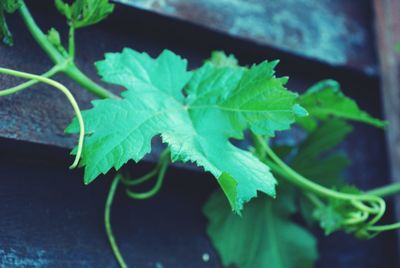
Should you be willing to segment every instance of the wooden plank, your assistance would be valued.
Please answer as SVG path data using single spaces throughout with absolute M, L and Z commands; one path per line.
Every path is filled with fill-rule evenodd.
M 377 78 L 346 70 L 335 68 L 263 46 L 210 31 L 206 29 L 166 18 L 149 12 L 117 6 L 116 13 L 103 23 L 94 27 L 83 29 L 77 33 L 78 55 L 78 64 L 96 80 L 93 62 L 102 58 L 105 51 L 119 51 L 125 46 L 156 55 L 165 47 L 191 60 L 191 68 L 198 66 L 209 54 L 211 50 L 222 49 L 239 57 L 241 64 L 249 64 L 263 60 L 279 58 L 281 62 L 278 68 L 278 75 L 287 75 L 291 77 L 289 84 L 290 90 L 302 90 L 318 80 L 329 77 L 340 81 L 347 94 L 359 100 L 361 107 L 378 116 L 380 107 L 378 101 Z M 46 163 L 57 161 L 61 156 L 40 157 L 36 154 L 39 146 L 31 148 L 20 142 L 14 142 L 4 150 L 5 140 L 0 140 L 0 150 L 8 162 L 3 161 L 1 177 L 7 184 L 1 194 L 11 197 L 16 196 L 28 197 L 17 202 L 3 202 L 4 209 L 0 209 L 5 214 L 21 209 L 26 217 L 18 215 L 13 219 L 18 225 L 8 225 L 12 246 L 21 244 L 24 238 L 38 233 L 38 229 L 25 230 L 24 222 L 29 223 L 42 220 L 33 208 L 42 208 L 44 203 L 53 204 L 54 191 L 60 190 L 56 204 L 79 217 L 89 220 L 96 217 L 101 218 L 102 201 L 106 191 L 104 178 L 97 180 L 91 187 L 101 187 L 101 193 L 92 195 L 74 187 L 81 184 L 81 174 L 72 178 L 66 172 L 69 161 L 62 161 L 63 169 L 43 172 L 44 166 L 39 166 L 33 174 L 31 168 L 18 163 L 7 169 L 6 165 L 22 158 L 21 154 L 10 155 L 20 149 L 28 150 L 32 154 L 29 159 Z M 55 91 L 38 85 L 35 90 L 29 90 L 10 98 L 0 98 L 0 136 L 6 137 L 8 142 L 13 139 L 56 145 L 66 148 L 72 147 L 76 140 L 63 134 L 63 129 L 72 117 L 72 112 L 67 101 Z M 391 251 L 395 247 L 390 234 L 386 234 L 366 244 L 344 235 L 336 235 L 320 241 L 321 253 L 320 267 L 377 267 L 384 260 L 390 263 L 393 259 Z M 375 179 L 385 177 L 385 159 L 382 150 L 383 136 L 380 131 L 369 127 L 357 125 L 355 132 L 350 138 L 346 147 L 354 164 L 349 172 L 352 178 L 351 182 L 365 189 L 385 183 Z M 12 16 L 9 24 L 15 35 L 16 48 L 0 47 L 0 65 L 38 73 L 49 68 L 50 63 L 30 37 L 21 24 L 18 16 Z M 174 180 L 159 201 L 171 207 L 180 206 L 190 206 L 192 192 L 186 189 L 198 186 L 192 182 L 193 173 L 182 173 L 178 181 Z M 43 29 L 55 26 L 65 34 L 65 24 L 51 7 L 53 1 L 29 1 L 30 6 Z M 48 238 L 58 234 L 64 248 L 72 247 L 68 239 L 75 237 L 74 228 L 81 226 L 75 222 L 72 229 L 62 230 L 64 235 L 58 233 L 56 227 L 62 216 L 58 215 L 38 234 L 51 232 Z M 62 77 L 56 77 L 72 89 L 82 107 L 90 107 L 89 101 L 92 97 L 74 83 Z M 140 254 L 142 245 L 127 245 L 137 239 L 137 230 L 129 229 L 129 235 L 122 241 L 124 248 L 128 251 Z M 92 245 L 105 244 L 103 234 L 97 229 L 98 234 L 88 232 L 87 241 Z M 144 229 L 149 226 L 144 218 L 140 225 L 135 222 L 138 212 L 146 212 L 147 206 L 132 212 L 127 221 Z M 96 251 L 88 248 L 100 262 L 105 259 L 111 259 L 111 255 L 103 256 L 104 250 Z M 18 82 L 0 75 L 0 84 L 3 88 Z M 180 231 L 177 223 L 174 229 L 168 233 L 168 228 L 163 229 L 171 240 Z M 202 174 L 198 184 L 216 182 L 211 176 L 206 177 Z M 168 212 L 164 207 L 158 207 L 148 212 L 150 217 L 159 211 Z M 97 228 L 99 221 L 89 222 L 83 221 L 88 224 L 82 228 Z M 70 204 L 67 198 L 72 192 L 76 195 L 77 203 Z M 164 249 L 149 245 L 146 252 L 158 252 Z M 165 198 L 177 198 L 186 193 L 189 199 L 166 201 Z M 41 241 L 31 240 L 25 244 L 34 248 Z M 167 253 L 179 257 L 184 255 L 172 253 L 173 247 L 166 247 Z M 117 220 L 124 221 L 124 214 L 115 211 Z M 181 192 L 173 192 L 181 187 L 180 182 L 185 183 L 186 190 Z M 49 208 L 51 216 L 55 216 L 57 206 Z M 42 247 L 51 249 L 54 245 L 51 241 Z M 2 246 L 7 258 L 12 251 Z M 89 213 L 87 218 L 80 214 L 81 210 Z M 197 258 L 200 251 L 196 250 L 192 258 Z M 0 222 L 7 221 L 8 217 L 0 217 Z M 190 218 L 194 215 L 189 213 L 181 216 Z M 173 173 L 167 179 L 172 181 L 175 177 Z M 167 265 L 172 259 L 165 257 Z M 39 202 L 37 195 L 44 196 Z M 391 264 L 384 267 L 398 267 Z M 130 258 L 141 257 L 133 254 Z M 199 210 L 201 205 L 192 208 Z M 140 238 L 145 239 L 147 232 Z M 67 155 L 66 149 L 61 155 Z M 132 209 L 137 208 L 134 202 Z M 25 207 L 25 203 L 33 205 Z M 157 219 L 150 223 L 161 221 Z M 8 204 L 16 205 L 11 208 Z M 196 199 L 200 203 L 204 200 Z M 55 177 L 56 183 L 52 184 Z
M 0 158 L 0 176 L 2 183 L 0 194 L 0 267 L 25 268 L 29 267 L 42 268 L 58 267 L 71 268 L 100 267 L 119 268 L 108 242 L 104 227 L 103 214 L 111 176 L 104 177 L 89 186 L 84 186 L 81 179 L 82 175 L 81 171 L 69 171 L 60 159 L 64 159 L 65 151 L 58 149 L 48 154 L 48 161 L 40 161 L 37 156 L 27 161 L 19 156 L 6 157 L 4 153 Z M 118 189 L 112 211 L 111 218 L 114 234 L 123 255 L 129 267 L 167 268 L 172 267 L 213 268 L 220 267 L 219 259 L 206 234 L 206 220 L 201 211 L 206 199 L 213 189 L 219 186 L 210 174 L 206 179 L 203 174 L 169 168 L 163 189 L 151 200 L 132 200 L 125 195 L 122 186 Z M 135 165 L 135 174 L 144 173 L 152 168 L 151 164 Z M 0 152 L 5 153 L 4 141 L 0 145 Z M 209 261 L 202 260 L 203 254 L 209 254 Z M 30 148 L 36 151 L 41 148 Z
M 208 57 L 212 50 L 219 49 L 235 54 L 240 60 L 242 64 L 250 64 L 267 59 L 282 59 L 281 63 L 278 68 L 280 75 L 287 75 L 291 76 L 290 89 L 301 90 L 319 79 L 333 78 L 339 71 L 319 63 L 301 58 L 250 42 L 237 39 L 167 18 L 143 11 L 117 5 L 115 13 L 108 19 L 99 25 L 77 31 L 77 63 L 89 76 L 99 82 L 93 63 L 97 60 L 102 59 L 105 52 L 118 51 L 125 46 L 141 51 L 146 51 L 155 57 L 163 48 L 168 48 L 189 59 L 192 68 L 200 65 L 204 59 Z M 59 92 L 43 85 L 37 85 L 34 89 L 25 91 L 13 96 L 0 98 L 0 136 L 9 138 L 36 142 L 70 148 L 76 143 L 75 137 L 64 135 L 63 130 L 74 115 L 69 104 Z M 15 38 L 15 46 L 11 48 L 0 45 L 0 66 L 37 73 L 44 72 L 52 66 L 50 62 L 26 30 L 18 14 L 7 16 Z M 66 26 L 60 15 L 54 10 L 53 1 L 46 1 L 29 1 L 28 4 L 39 24 L 44 30 L 55 27 L 60 31 L 65 42 Z M 82 108 L 90 107 L 90 101 L 93 97 L 70 80 L 62 76 L 55 77 L 72 90 Z M 7 76 L 0 76 L 0 85 L 2 89 L 15 85 L 21 81 Z M 351 75 L 355 85 L 364 83 L 365 76 L 355 75 L 346 71 L 345 75 Z M 107 87 L 119 92 L 119 89 L 106 85 Z M 92 45 L 95 38 L 98 45 Z M 130 26 L 126 27 L 127 22 Z
M 116 0 L 115 1 L 168 16 L 191 22 L 213 30 L 273 47 L 302 56 L 319 60 L 337 66 L 345 66 L 357 69 L 370 74 L 375 74 L 377 70 L 370 23 L 370 1 L 326 0 L 290 0 L 270 1 L 226 0 Z
M 140 10 L 124 7 L 117 5 L 116 11 L 109 19 L 98 25 L 77 31 L 77 61 L 79 66 L 94 79 L 100 82 L 92 62 L 102 59 L 105 52 L 119 51 L 125 46 L 141 51 L 145 51 L 154 56 L 166 47 L 189 59 L 190 68 L 199 66 L 212 50 L 219 49 L 235 54 L 242 64 L 250 64 L 264 60 L 281 59 L 278 69 L 278 75 L 290 76 L 289 89 L 300 92 L 320 79 L 333 78 L 344 84 L 346 93 L 363 102 L 362 107 L 375 115 L 379 115 L 379 105 L 376 100 L 376 77 L 367 76 L 358 72 L 343 70 L 275 50 L 246 41 L 237 39 L 185 23 Z M 76 142 L 76 137 L 64 134 L 63 130 L 68 124 L 73 116 L 72 108 L 59 92 L 42 84 L 13 96 L 0 98 L 0 137 L 53 145 L 71 149 Z M 10 27 L 15 36 L 15 46 L 11 48 L 0 46 L 0 66 L 37 73 L 41 73 L 50 68 L 51 63 L 33 40 L 17 15 L 9 16 Z M 27 2 L 40 26 L 44 29 L 55 27 L 60 31 L 64 41 L 66 34 L 66 24 L 53 7 L 53 1 Z M 67 86 L 73 91 L 82 109 L 90 106 L 90 101 L 93 97 L 70 80 L 60 75 L 55 78 Z M 0 87 L 5 88 L 16 84 L 20 81 L 6 76 L 0 76 Z M 357 139 L 359 145 L 362 140 L 376 137 L 376 133 L 362 130 L 363 139 Z M 155 139 L 155 150 L 150 159 L 154 159 L 161 147 Z M 371 158 L 357 155 L 361 166 Z M 368 174 L 354 176 L 366 179 L 374 177 L 370 169 Z M 382 141 L 380 135 L 375 146 L 379 147 Z M 121 89 L 104 85 L 116 91 Z M 377 181 L 372 188 L 381 182 Z M 363 168 L 356 171 L 362 173 Z M 125 27 L 128 22 L 131 27 Z M 96 39 L 96 45 L 92 44 Z M 380 159 L 379 155 L 375 158 Z
M 382 94 L 385 116 L 390 123 L 387 129 L 387 144 L 391 176 L 392 182 L 400 182 L 400 92 L 400 55 L 396 50 L 396 45 L 400 40 L 400 0 L 374 0 L 375 14 L 376 39 L 379 52 L 379 58 Z M 395 203 L 396 217 L 400 221 L 400 198 L 397 198 Z M 398 238 L 400 243 L 400 232 L 398 232 Z

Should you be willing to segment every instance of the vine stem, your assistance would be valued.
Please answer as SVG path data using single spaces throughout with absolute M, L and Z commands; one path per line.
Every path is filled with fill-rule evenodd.
M 55 47 L 51 44 L 47 38 L 47 37 L 40 29 L 34 20 L 29 11 L 24 1 L 20 0 L 20 4 L 19 11 L 26 26 L 29 31 L 32 35 L 33 37 L 39 45 L 45 52 L 55 64 L 61 64 L 65 59 Z
M 346 224 L 356 224 L 368 219 L 369 213 L 371 213 L 376 214 L 373 219 L 369 222 L 369 225 L 376 223 L 383 215 L 385 211 L 386 207 L 385 203 L 380 200 L 376 200 L 380 203 L 379 209 L 375 211 L 375 210 L 370 208 L 366 206 L 361 203 L 357 203 L 353 204 L 359 209 L 360 209 L 361 215 L 358 217 L 356 217 L 346 221 Z M 265 163 L 275 172 L 281 176 L 287 178 L 287 174 L 281 167 L 274 163 L 270 161 L 265 159 Z M 303 193 L 305 194 L 306 198 L 310 200 L 315 206 L 320 207 L 324 206 L 324 204 L 314 193 L 308 192 Z
M 367 194 L 379 196 L 384 197 L 400 193 L 400 183 L 395 183 L 393 184 L 387 185 L 382 187 L 376 188 L 369 191 L 367 191 Z
M 101 98 L 119 98 L 119 97 L 96 83 L 83 73 L 80 70 L 75 64 L 72 60 L 71 55 L 65 56 L 61 54 L 57 48 L 50 42 L 45 34 L 41 30 L 33 18 L 24 1 L 20 0 L 20 4 L 19 11 L 24 22 L 27 28 L 33 37 L 46 54 L 48 55 L 55 65 L 66 66 L 61 71 L 74 80 L 84 88 L 90 92 L 96 95 Z M 73 45 L 73 52 L 75 49 L 75 45 Z
M 69 26 L 68 44 L 68 50 L 69 56 L 73 61 L 75 57 L 75 27 L 74 27 L 71 22 Z
M 47 84 L 61 91 L 66 97 L 69 101 L 76 115 L 77 119 L 79 123 L 80 131 L 78 145 L 77 149 L 77 153 L 74 161 L 70 168 L 74 168 L 78 165 L 82 152 L 85 131 L 83 119 L 81 114 L 80 109 L 75 99 L 72 94 L 65 86 L 58 82 L 43 76 L 18 71 L 5 68 L 0 68 L 0 73 L 4 74 L 23 78 L 27 79 L 34 80 Z M 15 87 L 4 91 L 0 91 L 0 96 L 6 96 L 10 95 L 10 92 L 14 93 L 19 91 L 27 88 L 26 86 L 24 87 L 21 86 L 18 91 L 15 90 Z
M 161 154 L 156 168 L 140 178 L 135 180 L 127 180 L 122 179 L 122 182 L 127 186 L 131 186 L 140 184 L 155 176 L 158 172 L 157 180 L 153 188 L 146 192 L 135 192 L 127 188 L 126 191 L 127 196 L 133 199 L 147 199 L 153 196 L 159 192 L 163 183 L 168 166 L 170 162 L 170 149 L 165 149 Z
M 39 83 L 39 81 L 35 79 L 33 79 L 13 87 L 1 90 L 1 96 L 6 96 L 11 95 L 28 88 L 38 83 Z M 50 78 L 60 71 L 60 69 L 58 65 L 56 65 L 48 71 L 40 75 L 42 77 Z
M 114 235 L 112 230 L 111 221 L 111 209 L 116 192 L 117 189 L 120 182 L 126 186 L 131 185 L 133 181 L 135 186 L 146 181 L 152 177 L 159 171 L 158 178 L 156 184 L 150 191 L 142 193 L 137 193 L 127 190 L 128 197 L 135 199 L 146 199 L 151 197 L 155 195 L 160 189 L 169 163 L 169 158 L 170 152 L 167 148 L 160 156 L 160 159 L 157 165 L 158 167 L 147 174 L 138 179 L 134 180 L 128 180 L 120 173 L 117 174 L 111 184 L 107 198 L 104 213 L 104 222 L 107 236 L 111 247 L 115 257 L 121 268 L 127 268 L 127 265 L 123 258 L 120 250 L 118 246 Z
M 395 184 L 376 189 L 373 190 L 361 195 L 355 195 L 338 192 L 331 190 L 313 182 L 304 177 L 292 169 L 278 157 L 263 139 L 261 136 L 253 134 L 253 138 L 262 149 L 274 162 L 267 159 L 263 159 L 271 169 L 301 188 L 319 195 L 339 199 L 350 201 L 354 206 L 360 210 L 360 214 L 354 215 L 344 223 L 350 225 L 359 224 L 368 219 L 370 213 L 375 214 L 372 219 L 367 222 L 365 227 L 359 231 L 375 232 L 377 234 L 381 232 L 400 228 L 400 222 L 387 225 L 382 225 L 374 226 L 384 215 L 386 208 L 386 202 L 379 196 L 384 196 L 400 192 L 400 184 Z M 367 206 L 359 201 L 370 202 L 372 203 L 372 207 Z M 375 235 L 368 235 L 371 238 Z
M 138 178 L 132 179 L 125 177 L 124 176 L 121 180 L 122 182 L 125 186 L 134 186 L 139 185 L 149 180 L 158 174 L 159 170 L 159 168 L 158 164 L 155 168 L 146 174 Z
M 111 209 L 115 194 L 118 187 L 118 185 L 121 179 L 121 175 L 117 174 L 111 184 L 105 205 L 104 218 L 105 227 L 108 239 L 113 252 L 121 268 L 126 268 L 128 267 L 123 258 L 115 239 L 112 229 L 110 215 L 111 217 Z
M 350 201 L 359 200 L 376 202 L 379 197 L 367 195 L 356 195 L 343 193 L 335 191 L 320 185 L 309 180 L 301 175 L 291 168 L 283 161 L 279 158 L 262 138 L 258 135 L 254 135 L 258 142 L 262 147 L 270 158 L 283 170 L 281 171 L 287 175 L 284 177 L 294 184 L 307 191 L 313 192 L 318 195 L 323 196 L 330 197 L 343 200 L 348 200 Z M 271 163 L 267 164 L 272 164 L 272 168 L 274 165 Z M 364 210 L 366 207 L 363 207 Z
M 306 192 L 305 195 L 308 200 L 313 203 L 316 207 L 320 208 L 324 206 L 325 205 L 315 194 L 308 192 Z
M 400 222 L 395 223 L 386 225 L 371 226 L 367 228 L 370 231 L 380 232 L 393 230 L 398 229 L 400 229 Z
M 164 160 L 162 164 L 161 165 L 160 169 L 155 186 L 153 188 L 146 192 L 141 193 L 130 191 L 132 190 L 128 189 L 126 191 L 127 196 L 134 199 L 146 199 L 150 198 L 155 195 L 160 191 L 165 175 L 169 162 L 170 161 Z

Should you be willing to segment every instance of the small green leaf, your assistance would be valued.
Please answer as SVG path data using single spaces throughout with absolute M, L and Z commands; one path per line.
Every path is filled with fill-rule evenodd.
M 231 54 L 229 55 L 226 54 L 222 51 L 213 51 L 210 58 L 205 62 L 209 62 L 213 64 L 214 66 L 219 67 L 239 67 L 238 61 L 235 57 L 235 56 Z
M 7 23 L 5 19 L 4 13 L 3 13 L 0 8 L 0 38 L 5 45 L 12 46 L 13 44 L 13 40 L 12 35 L 8 27 Z
M 320 225 L 321 228 L 325 231 L 325 235 L 329 235 L 334 232 L 341 229 L 344 218 L 339 212 L 337 207 L 335 207 L 332 205 L 327 205 L 329 206 L 324 206 L 320 208 L 317 208 L 314 212 L 314 217 L 319 221 Z
M 17 0 L 1 0 L 0 3 L 0 38 L 5 45 L 12 46 L 13 44 L 13 38 L 11 33 L 8 27 L 5 17 L 5 13 L 9 13 L 9 14 L 13 13 L 18 9 L 19 5 L 19 1 Z
M 296 116 L 301 117 L 305 117 L 309 115 L 308 111 L 304 108 L 298 104 L 295 104 L 293 107 L 293 111 Z
M 97 23 L 105 19 L 114 9 L 114 5 L 109 3 L 109 0 L 75 0 L 71 5 L 66 3 L 62 0 L 55 0 L 55 4 L 60 13 L 64 15 L 72 26 L 76 28 L 81 28 L 89 26 Z
M 48 32 L 47 37 L 51 44 L 55 46 L 56 47 L 60 47 L 61 45 L 61 40 L 59 32 L 54 28 L 51 28 Z
M 326 120 L 333 117 L 366 123 L 378 127 L 385 127 L 386 122 L 372 117 L 367 113 L 361 110 L 358 106 L 355 101 L 345 96 L 342 92 L 338 83 L 333 80 L 325 80 L 316 84 L 299 97 L 299 104 L 305 108 L 309 112 L 310 116 L 306 117 L 298 118 L 297 122 L 308 131 L 315 129 L 317 125 L 317 120 Z
M 324 230 L 326 235 L 328 235 L 336 231 L 343 229 L 344 231 L 351 232 L 357 229 L 357 226 L 345 226 L 343 223 L 344 220 L 349 213 L 357 213 L 358 211 L 347 201 L 331 198 L 328 204 L 315 210 L 314 215 L 315 219 L 319 221 L 320 227 Z M 348 186 L 346 185 L 341 188 L 340 192 L 349 194 L 353 194 L 357 195 L 362 193 L 360 190 L 353 186 Z
M 290 217 L 293 213 L 294 201 L 292 193 L 279 192 L 279 197 L 275 200 L 262 196 L 252 200 L 251 202 L 247 204 L 242 216 L 240 217 L 231 213 L 229 206 L 221 193 L 217 192 L 210 197 L 203 210 L 209 222 L 207 232 L 213 244 L 219 253 L 223 266 L 234 265 L 239 268 L 271 267 L 276 268 L 311 268 L 318 257 L 316 244 L 316 240 L 311 233 L 293 222 Z
M 5 12 L 10 13 L 10 14 L 14 12 L 18 9 L 19 5 L 19 1 L 17 0 L 1 0 L 0 3 L 0 5 Z

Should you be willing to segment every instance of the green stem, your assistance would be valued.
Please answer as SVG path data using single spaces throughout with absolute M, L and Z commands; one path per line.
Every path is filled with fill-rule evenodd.
M 96 95 L 101 98 L 108 98 L 119 99 L 119 97 L 96 83 L 87 76 L 78 68 L 77 68 L 75 64 L 71 63 L 67 67 L 64 72 L 72 79 L 74 80 L 80 85 L 88 91 Z
M 1 90 L 0 95 L 1 96 L 6 96 L 11 95 L 30 87 L 40 82 L 37 80 L 30 80 L 21 84 L 7 89 Z M 60 71 L 60 70 L 59 66 L 56 65 L 48 71 L 39 76 L 49 78 L 51 77 Z
M 370 195 L 374 195 L 382 197 L 384 197 L 400 193 L 400 183 L 396 183 L 388 185 L 382 187 L 371 190 L 366 192 L 366 193 Z
M 65 59 L 57 49 L 51 44 L 47 38 L 47 36 L 43 33 L 34 20 L 26 5 L 23 0 L 20 0 L 20 4 L 19 11 L 26 26 L 32 35 L 33 37 L 39 45 L 51 59 L 55 64 L 59 64 L 65 61 Z
M 371 231 L 380 232 L 393 230 L 398 229 L 400 229 L 400 222 L 396 223 L 385 225 L 372 226 L 368 227 L 368 230 Z
M 111 246 L 113 252 L 121 268 L 126 268 L 128 267 L 124 260 L 116 242 L 112 229 L 111 225 L 111 221 L 110 217 L 111 213 L 111 209 L 115 194 L 116 191 L 121 178 L 121 174 L 117 174 L 112 183 L 110 187 L 108 195 L 105 206 L 104 219 L 105 227 L 108 239 Z
M 378 211 L 372 219 L 368 222 L 368 226 L 371 226 L 378 222 L 383 216 L 385 213 L 386 209 L 386 205 L 385 201 L 381 198 L 377 199 L 378 204 L 377 211 Z M 372 213 L 374 213 L 373 211 Z
M 351 219 L 345 221 L 344 224 L 357 224 L 363 222 L 368 219 L 369 212 L 368 214 L 369 208 L 364 206 L 360 212 L 360 216 L 351 218 Z M 272 171 L 278 174 L 282 177 L 286 177 L 288 176 L 286 172 L 279 166 L 272 162 L 264 158 L 264 162 L 272 169 Z M 310 192 L 304 192 L 305 197 L 317 207 L 321 208 L 322 207 L 326 205 L 314 194 Z M 381 215 L 383 214 L 379 213 L 374 217 L 373 221 L 375 221 L 375 219 L 380 219 Z
M 288 175 L 282 168 L 273 162 L 268 160 L 269 159 L 262 159 L 262 160 L 267 166 L 271 168 L 272 172 L 277 174 L 282 177 L 287 177 Z M 308 200 L 314 204 L 315 206 L 320 207 L 324 206 L 324 204 L 317 196 L 312 193 L 308 192 L 305 192 L 304 194 Z
M 162 184 L 164 180 L 165 174 L 169 164 L 169 159 L 167 158 L 160 158 L 161 163 L 159 172 L 155 186 L 150 190 L 142 193 L 134 192 L 128 189 L 126 189 L 126 193 L 128 197 L 135 199 L 147 199 L 154 196 L 156 194 L 160 191 Z
M 132 178 L 122 177 L 121 182 L 126 186 L 135 186 L 144 183 L 158 174 L 161 166 L 164 161 L 167 161 L 170 153 L 170 149 L 166 149 L 159 155 L 159 160 L 155 168 L 146 174 L 138 178 L 130 179 Z
M 134 186 L 139 185 L 147 181 L 157 175 L 159 171 L 159 167 L 157 164 L 157 167 L 153 169 L 153 170 L 146 174 L 141 177 L 134 179 L 129 179 L 124 177 L 121 179 L 122 183 L 126 186 Z
M 262 138 L 258 135 L 254 135 L 260 145 L 267 154 L 282 170 L 282 172 L 286 174 L 285 178 L 289 180 L 290 182 L 307 191 L 310 191 L 318 195 L 323 196 L 335 198 L 343 200 L 355 200 L 376 201 L 377 198 L 375 196 L 363 195 L 355 195 L 343 193 L 335 191 L 313 182 L 309 180 L 291 168 L 283 161 L 279 158 Z
M 21 4 L 19 10 L 23 20 L 27 28 L 33 37 L 39 45 L 50 58 L 54 63 L 55 65 L 68 66 L 64 69 L 62 71 L 72 79 L 74 80 L 84 88 L 90 92 L 102 98 L 120 98 L 114 94 L 96 83 L 79 70 L 73 62 L 72 59 L 61 54 L 57 48 L 48 40 L 47 36 L 43 33 L 34 20 L 26 5 L 23 0 L 19 0 Z M 69 48 L 74 50 L 74 46 Z
M 31 74 L 14 70 L 4 68 L 0 68 L 0 73 L 4 74 L 23 78 L 27 79 L 34 80 L 47 84 L 61 91 L 67 98 L 71 104 L 73 108 L 79 123 L 80 128 L 80 132 L 77 153 L 74 161 L 70 168 L 74 168 L 77 166 L 81 156 L 82 151 L 85 132 L 83 119 L 78 105 L 76 101 L 70 91 L 63 85 L 58 82 L 43 76 Z M 2 92 L 0 90 L 0 96 L 8 96 L 10 91 Z M 26 87 L 22 88 L 26 90 Z M 16 90 L 11 90 L 14 91 Z
M 313 206 L 315 206 L 319 208 L 321 208 L 325 206 L 325 205 L 316 195 L 309 192 L 305 192 L 304 194 L 309 201 L 315 205 Z
M 75 57 L 75 28 L 71 23 L 69 26 L 69 30 L 68 47 L 69 56 L 73 61 Z
M 349 225 L 359 224 L 366 221 L 371 215 L 369 214 L 374 214 L 371 220 L 366 223 L 365 230 L 378 232 L 400 228 L 400 223 L 390 224 L 392 225 L 376 226 L 372 226 L 376 223 L 383 217 L 386 209 L 386 204 L 383 199 L 374 193 L 386 194 L 391 193 L 397 190 L 397 184 L 387 189 L 377 189 L 374 191 L 359 195 L 348 194 L 335 191 L 324 187 L 309 180 L 291 168 L 275 154 L 264 139 L 260 136 L 253 134 L 253 139 L 256 139 L 257 145 L 261 147 L 262 153 L 266 153 L 272 160 L 264 159 L 265 163 L 273 170 L 294 184 L 305 190 L 321 196 L 350 201 L 352 205 L 358 209 L 360 213 L 356 215 L 351 215 L 348 219 L 344 221 L 344 224 Z M 314 204 L 319 205 L 324 205 L 319 203 L 319 200 Z
M 354 213 L 347 219 L 343 220 L 343 225 L 354 225 L 363 223 L 367 220 L 368 220 L 369 215 L 368 213 L 363 211 L 358 211 L 360 212 Z

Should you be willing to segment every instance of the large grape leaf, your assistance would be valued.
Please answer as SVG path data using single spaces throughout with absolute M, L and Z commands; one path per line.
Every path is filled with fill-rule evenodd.
M 339 83 L 333 80 L 323 80 L 312 87 L 299 97 L 299 103 L 309 112 L 310 116 L 298 118 L 298 122 L 301 126 L 310 131 L 316 128 L 317 124 L 317 120 L 325 120 L 333 117 L 366 123 L 378 127 L 383 127 L 387 124 L 384 121 L 374 118 L 360 109 L 355 101 L 345 96 L 341 90 Z
M 318 256 L 316 245 L 316 240 L 313 235 L 303 228 L 292 221 L 289 216 L 295 212 L 294 195 L 290 192 L 284 192 L 278 191 L 278 198 L 273 200 L 262 197 L 255 198 L 247 205 L 241 217 L 231 213 L 228 205 L 220 192 L 214 193 L 207 202 L 203 210 L 209 221 L 207 232 L 210 237 L 213 244 L 218 251 L 224 266 L 235 265 L 239 268 L 270 267 L 277 268 L 308 268 L 312 267 Z
M 268 167 L 251 154 L 230 144 L 229 138 L 243 136 L 241 132 L 247 126 L 257 128 L 263 134 L 271 134 L 286 127 L 295 120 L 295 108 L 297 95 L 286 90 L 283 86 L 284 80 L 275 77 L 273 73 L 274 63 L 264 62 L 249 69 L 241 68 L 220 68 L 209 64 L 195 72 L 191 80 L 192 74 L 186 70 L 187 62 L 169 51 L 164 51 L 158 58 L 154 59 L 144 53 L 140 53 L 125 48 L 122 53 L 114 53 L 106 54 L 106 59 L 97 63 L 98 71 L 105 81 L 125 87 L 128 91 L 122 92 L 122 100 L 101 100 L 93 101 L 93 108 L 83 113 L 87 134 L 82 154 L 81 165 L 85 166 L 85 182 L 89 183 L 102 173 L 106 173 L 112 168 L 118 169 L 129 160 L 140 161 L 151 149 L 151 139 L 157 135 L 161 135 L 163 141 L 170 147 L 173 161 L 193 162 L 210 172 L 216 177 L 235 211 L 239 213 L 244 203 L 257 195 L 257 191 L 263 192 L 271 196 L 275 195 L 275 180 Z M 78 132 L 77 122 L 71 124 L 67 131 L 73 133 Z M 284 119 L 282 124 L 275 122 L 276 117 Z M 183 89 L 188 83 L 187 89 L 183 95 Z M 275 100 L 275 96 L 285 96 Z M 251 104 L 252 99 L 256 104 Z

